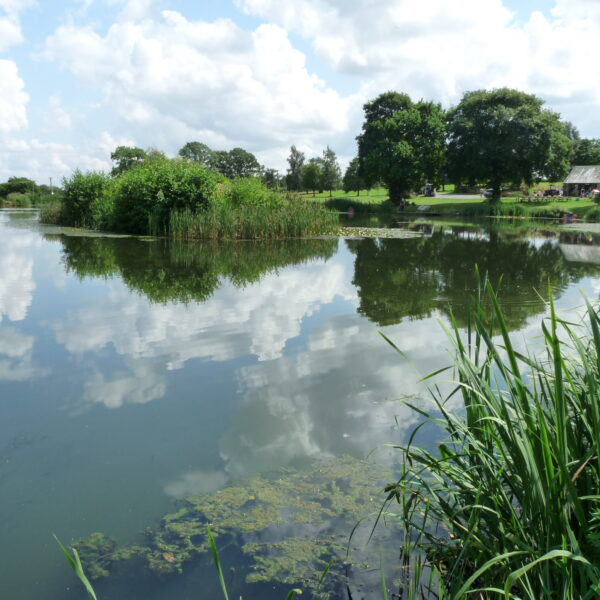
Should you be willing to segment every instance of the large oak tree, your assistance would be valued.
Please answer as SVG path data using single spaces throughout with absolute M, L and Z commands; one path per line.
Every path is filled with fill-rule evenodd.
M 374 100 L 364 105 L 365 119 L 361 133 L 358 137 L 360 172 L 368 186 L 381 180 L 388 189 L 391 201 L 399 204 L 412 190 L 419 189 L 427 181 L 438 183 L 444 157 L 445 114 L 439 104 L 424 101 L 414 102 L 406 95 L 391 91 L 382 94 Z
M 519 185 L 522 181 L 529 185 L 536 179 L 547 178 L 554 181 L 563 178 L 568 171 L 572 146 L 567 124 L 560 121 L 559 115 L 544 108 L 542 100 L 533 95 L 507 88 L 466 92 L 457 106 L 450 111 L 448 122 L 448 172 L 455 183 L 466 182 L 471 185 L 478 183 L 488 184 L 494 189 L 493 200 L 499 199 L 501 186 L 505 181 Z

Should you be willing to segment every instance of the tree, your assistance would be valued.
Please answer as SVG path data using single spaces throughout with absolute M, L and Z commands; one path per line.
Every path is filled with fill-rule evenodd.
M 380 95 L 374 100 L 364 105 L 365 117 L 361 135 L 357 137 L 359 152 L 359 172 L 369 187 L 379 180 L 388 188 L 390 200 L 400 205 L 411 190 L 420 188 L 427 181 L 438 182 L 444 159 L 444 133 L 445 127 L 444 112 L 439 104 L 421 101 L 415 103 L 406 95 L 391 91 Z
M 600 165 L 600 139 L 593 139 L 583 138 L 575 141 L 574 146 L 573 153 L 571 161 L 572 165 Z
M 271 189 L 278 189 L 280 185 L 281 179 L 279 172 L 275 169 L 271 168 L 268 168 L 263 171 L 262 179 L 265 185 Z
M 332 194 L 332 189 L 337 189 L 339 186 L 341 178 L 341 172 L 335 152 L 327 146 L 323 152 L 322 163 L 321 184 L 323 189 L 329 190 L 330 198 Z
M 195 141 L 186 143 L 178 152 L 178 155 L 183 158 L 195 162 L 197 162 L 209 168 L 210 168 L 213 163 L 214 157 L 214 151 L 205 144 Z
M 298 151 L 294 145 L 291 145 L 290 154 L 287 160 L 289 167 L 287 170 L 286 181 L 287 189 L 291 191 L 300 191 L 302 188 L 302 172 L 305 159 L 304 153 Z
M 355 157 L 350 161 L 343 178 L 343 188 L 345 192 L 356 191 L 358 197 L 360 194 L 360 190 L 366 187 L 365 183 L 359 172 L 359 158 Z
M 533 95 L 507 88 L 503 88 L 490 91 L 480 90 L 465 93 L 459 104 L 448 114 L 448 168 L 451 178 L 457 183 L 465 180 L 471 185 L 480 182 L 488 183 L 494 189 L 493 200 L 498 201 L 502 183 L 509 182 L 519 185 L 522 181 L 529 185 L 536 179 L 544 178 L 561 179 L 566 173 L 572 145 L 568 125 L 561 122 L 558 114 L 544 109 L 542 100 Z
M 216 151 L 212 153 L 210 168 L 219 172 L 230 179 L 241 177 L 248 177 L 260 175 L 261 166 L 255 156 L 251 153 L 241 148 L 235 148 L 230 151 Z
M 143 149 L 136 147 L 118 146 L 111 155 L 111 160 L 116 163 L 111 172 L 112 176 L 117 176 L 131 168 L 143 162 L 147 155 Z
M 250 177 L 260 175 L 262 168 L 255 156 L 251 153 L 241 148 L 237 147 L 228 152 L 229 166 L 232 178 L 243 177 Z
M 302 171 L 302 188 L 308 191 L 313 191 L 313 195 L 315 195 L 316 190 L 320 188 L 322 177 L 322 170 L 317 160 L 311 159 L 308 164 L 304 164 Z
M 0 184 L 0 196 L 6 196 L 10 193 L 26 193 L 30 194 L 36 192 L 38 188 L 37 184 L 33 180 L 23 177 L 11 177 L 4 183 Z

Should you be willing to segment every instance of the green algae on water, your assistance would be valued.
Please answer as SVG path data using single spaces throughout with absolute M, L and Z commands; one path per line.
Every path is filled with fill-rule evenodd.
M 97 532 L 74 544 L 81 556 L 85 569 L 94 578 L 105 576 L 121 561 L 137 556 L 143 559 L 148 569 L 156 575 L 166 576 L 184 572 L 185 564 L 209 550 L 206 529 L 208 524 L 215 537 L 221 536 L 238 545 L 251 562 L 247 583 L 267 582 L 297 585 L 310 592 L 314 598 L 326 599 L 332 587 L 345 581 L 348 568 L 360 566 L 360 548 L 349 546 L 349 534 L 358 521 L 378 511 L 381 483 L 390 476 L 383 468 L 370 462 L 347 457 L 317 462 L 308 470 L 280 469 L 269 476 L 257 476 L 241 484 L 229 487 L 214 493 L 191 496 L 179 501 L 176 512 L 164 515 L 158 527 L 145 530 L 146 545 L 118 548 L 115 541 Z M 333 557 L 335 566 L 328 572 L 326 585 L 320 586 L 320 575 Z

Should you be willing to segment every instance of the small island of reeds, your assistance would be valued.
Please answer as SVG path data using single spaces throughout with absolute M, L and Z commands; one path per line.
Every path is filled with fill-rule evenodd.
M 60 203 L 47 206 L 42 212 L 41 220 L 46 223 L 141 235 L 156 235 L 179 239 L 265 239 L 299 237 L 326 234 L 336 229 L 338 222 L 338 215 L 324 207 L 307 201 L 296 195 L 283 194 L 269 188 L 256 177 L 229 179 L 196 163 L 178 159 L 166 158 L 140 164 L 115 177 L 99 172 L 84 173 L 77 171 L 63 182 L 64 193 Z

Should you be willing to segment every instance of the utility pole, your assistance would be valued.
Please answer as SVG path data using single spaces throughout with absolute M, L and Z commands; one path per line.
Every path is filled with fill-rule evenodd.
M 52 178 L 53 177 L 49 177 L 50 185 L 50 194 L 53 195 Z

